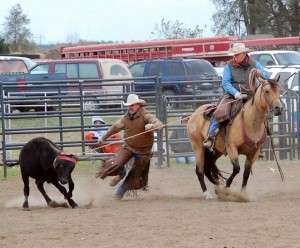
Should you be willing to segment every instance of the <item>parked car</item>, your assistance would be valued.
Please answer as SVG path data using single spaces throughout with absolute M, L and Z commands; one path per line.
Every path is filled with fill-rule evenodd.
M 157 76 L 161 77 L 162 89 L 163 94 L 170 95 L 189 95 L 197 93 L 198 94 L 207 94 L 207 92 L 216 93 L 220 92 L 220 80 L 213 66 L 207 61 L 203 59 L 188 59 L 174 58 L 170 59 L 156 59 L 141 61 L 128 66 L 134 78 L 143 77 L 153 77 Z M 135 80 L 135 90 L 139 92 L 150 91 L 155 91 L 155 85 L 154 81 L 145 83 L 143 80 Z M 202 81 L 204 82 L 197 84 L 195 88 L 190 81 L 197 81 Z
M 224 66 L 218 66 L 213 68 L 215 69 L 217 73 L 221 80 L 223 78 Z
M 11 82 L 22 82 L 21 88 L 15 90 L 18 92 L 22 92 L 18 95 L 24 96 L 24 94 L 28 94 L 29 91 L 33 91 L 41 94 L 55 92 L 52 94 L 57 94 L 57 87 L 45 87 L 44 84 L 48 84 L 52 81 L 73 80 L 83 80 L 83 88 L 84 94 L 90 96 L 96 94 L 115 94 L 122 93 L 123 89 L 121 82 L 115 81 L 110 83 L 99 81 L 100 80 L 119 79 L 132 78 L 131 74 L 126 63 L 120 60 L 114 59 L 64 59 L 62 60 L 50 60 L 40 61 L 27 73 L 8 77 L 6 81 Z M 78 84 L 71 83 L 72 81 L 66 81 L 65 86 L 62 90 L 65 93 L 79 92 Z M 92 105 L 89 107 L 94 108 L 99 99 L 91 101 L 86 101 L 86 105 Z M 89 81 L 90 82 L 94 80 L 100 84 L 95 86 L 87 86 L 84 82 Z M 28 111 L 28 108 L 21 106 L 17 108 L 22 111 Z M 30 86 L 36 83 L 33 82 L 37 82 L 38 87 L 33 88 L 31 87 L 26 88 L 26 85 Z M 35 110 L 39 110 L 41 107 L 35 107 Z
M 300 53 L 296 51 L 282 50 L 272 50 L 270 51 L 254 51 L 249 53 L 250 56 L 264 66 L 268 68 L 272 68 L 278 67 L 276 68 L 289 67 L 296 67 L 300 68 Z
M 6 75 L 12 74 L 23 73 L 28 73 L 32 67 L 34 67 L 36 63 L 30 59 L 25 57 L 9 56 L 0 56 L 0 81 L 4 80 Z
M 266 72 L 267 70 L 271 78 L 277 78 L 279 75 L 279 81 L 281 85 L 284 90 L 288 90 L 298 91 L 299 87 L 299 77 L 300 69 L 296 68 L 286 67 L 288 68 L 266 68 Z

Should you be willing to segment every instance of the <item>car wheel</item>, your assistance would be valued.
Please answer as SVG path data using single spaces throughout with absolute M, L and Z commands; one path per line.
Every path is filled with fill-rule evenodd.
M 30 110 L 30 108 L 28 107 L 17 107 L 16 109 L 21 112 L 29 112 Z
M 40 107 L 35 107 L 33 108 L 35 112 L 44 112 L 45 111 L 45 107 L 44 107 L 38 106 Z M 47 112 L 50 111 L 56 111 L 56 106 L 47 106 Z

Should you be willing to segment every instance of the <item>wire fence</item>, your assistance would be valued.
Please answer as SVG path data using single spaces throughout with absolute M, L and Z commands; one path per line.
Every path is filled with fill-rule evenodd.
M 128 94 L 134 92 L 147 102 L 147 109 L 158 117 L 166 126 L 155 135 L 154 155 L 157 166 L 170 166 L 172 160 L 184 157 L 194 158 L 193 152 L 188 148 L 181 152 L 175 147 L 189 145 L 189 141 L 186 135 L 185 124 L 181 123 L 180 118 L 191 114 L 199 106 L 206 103 L 217 102 L 221 94 L 220 92 L 204 88 L 208 80 L 176 82 L 176 85 L 183 84 L 189 88 L 189 94 L 177 94 L 169 88 L 164 88 L 165 83 L 158 77 L 109 80 L 78 80 L 50 81 L 46 84 L 42 82 L 28 82 L 24 85 L 19 83 L 4 82 L 0 83 L 1 101 L 0 107 L 1 115 L 1 155 L 5 178 L 7 161 L 14 161 L 18 160 L 19 153 L 24 144 L 34 137 L 43 136 L 49 138 L 61 148 L 77 154 L 83 160 L 92 160 L 101 159 L 112 155 L 92 151 L 88 148 L 89 143 L 84 140 L 85 133 L 92 130 L 107 130 L 111 124 L 128 111 L 122 103 L 127 99 Z M 285 110 L 281 117 L 270 119 L 270 125 L 273 135 L 276 151 L 281 159 L 300 159 L 299 92 L 291 91 L 286 91 L 282 97 Z M 91 116 L 100 116 L 106 120 L 106 124 L 97 129 L 91 123 Z M 263 151 L 266 159 L 273 159 L 268 140 L 264 145 Z M 145 90 L 141 90 L 143 84 L 153 86 Z M 181 132 L 182 135 L 174 137 L 173 132 Z M 136 81 L 139 81 L 139 88 L 136 88 Z

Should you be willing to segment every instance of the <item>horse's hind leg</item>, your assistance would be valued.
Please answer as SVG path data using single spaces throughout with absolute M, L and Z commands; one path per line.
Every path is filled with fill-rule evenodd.
M 29 210 L 29 208 L 28 199 L 30 190 L 29 187 L 29 178 L 26 174 L 25 176 L 23 172 L 22 175 L 22 177 L 24 185 L 24 195 L 25 199 L 23 204 L 22 206 L 24 210 Z
M 207 189 L 204 179 L 204 166 L 205 156 L 204 149 L 201 145 L 201 147 L 197 147 L 197 149 L 194 148 L 194 151 L 196 155 L 196 167 L 195 171 L 199 181 L 201 187 L 204 195 L 205 199 L 209 199 L 213 198 L 210 193 Z

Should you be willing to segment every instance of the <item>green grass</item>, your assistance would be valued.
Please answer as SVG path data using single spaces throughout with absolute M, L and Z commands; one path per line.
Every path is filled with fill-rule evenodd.
M 75 171 L 74 171 L 75 173 L 84 174 L 94 174 L 97 170 L 100 164 L 100 161 L 90 161 L 92 162 L 86 161 L 81 161 L 76 164 Z M 20 168 L 19 166 L 15 166 L 13 167 L 7 167 L 7 178 L 5 179 L 10 179 L 15 177 L 20 176 Z M 4 167 L 0 167 L 0 180 L 5 180 L 4 175 Z
M 20 171 L 18 166 L 17 168 L 16 166 L 14 167 L 8 167 L 7 170 L 7 178 L 5 179 L 8 179 L 16 177 L 20 175 Z M 4 168 L 2 167 L 0 167 L 0 178 L 1 182 L 3 180 L 5 180 L 4 175 Z

